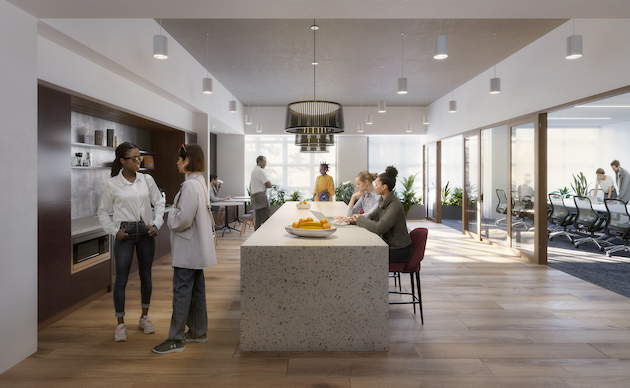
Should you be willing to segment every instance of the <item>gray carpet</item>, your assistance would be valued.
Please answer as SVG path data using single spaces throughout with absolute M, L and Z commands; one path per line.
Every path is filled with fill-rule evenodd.
M 585 243 L 576 248 L 566 237 L 556 236 L 552 241 L 548 241 L 548 266 L 624 296 L 630 298 L 630 253 L 622 251 L 616 252 L 609 259 L 602 251 L 601 253 L 594 243 Z M 461 220 L 442 220 L 443 224 L 461 232 L 462 224 Z M 612 243 L 623 244 L 619 240 Z

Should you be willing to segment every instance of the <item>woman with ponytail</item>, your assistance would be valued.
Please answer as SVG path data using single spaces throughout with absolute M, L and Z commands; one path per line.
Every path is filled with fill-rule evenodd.
M 374 233 L 378 234 L 389 246 L 389 263 L 396 263 L 407 262 L 411 255 L 413 249 L 412 242 L 407 229 L 405 212 L 403 206 L 393 191 L 398 173 L 397 168 L 390 166 L 386 168 L 386 172 L 379 175 L 374 184 L 375 191 L 380 197 L 378 205 L 371 214 L 366 217 L 360 217 L 359 214 L 355 214 L 351 217 L 356 225 L 363 227 Z
M 104 230 L 115 237 L 113 250 L 114 250 L 116 277 L 113 293 L 115 312 L 118 322 L 114 338 L 116 342 L 127 341 L 127 330 L 124 322 L 125 308 L 125 290 L 135 249 L 137 258 L 141 283 L 141 303 L 142 313 L 139 320 L 139 327 L 147 334 L 155 333 L 155 329 L 148 315 L 152 289 L 151 272 L 155 249 L 155 237 L 163 222 L 165 203 L 152 176 L 138 172 L 143 159 L 137 146 L 131 143 L 125 142 L 116 147 L 116 157 L 112 166 L 111 177 L 105 184 L 97 214 Z M 113 206 L 113 222 L 108 213 Z
M 346 217 L 340 216 L 335 219 L 339 222 L 345 222 L 350 223 L 352 220 L 352 214 L 359 214 L 367 217 L 377 206 L 380 196 L 376 194 L 373 183 L 378 176 L 376 173 L 370 173 L 367 171 L 362 171 L 356 176 L 355 181 L 358 191 L 353 194 L 348 205 Z

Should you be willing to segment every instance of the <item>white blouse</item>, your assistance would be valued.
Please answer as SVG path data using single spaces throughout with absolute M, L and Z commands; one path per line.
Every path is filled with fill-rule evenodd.
M 364 197 L 360 197 L 358 201 L 354 205 L 353 207 L 348 206 L 347 217 L 349 217 L 360 212 L 362 208 L 364 212 L 362 215 L 367 216 L 378 206 L 378 202 L 380 198 L 380 196 L 376 194 L 376 189 L 371 192 Z
M 106 232 L 114 235 L 119 231 L 121 222 L 131 222 L 144 221 L 147 226 L 154 226 L 159 229 L 163 223 L 163 216 L 165 208 L 165 202 L 152 176 L 147 174 L 140 173 L 136 173 L 136 178 L 134 182 L 129 181 L 122 175 L 122 171 L 117 175 L 111 178 L 106 182 L 97 212 L 101 225 Z M 114 221 L 112 222 L 109 216 L 109 209 L 113 206 L 114 213 Z M 154 208 L 152 212 L 151 204 Z

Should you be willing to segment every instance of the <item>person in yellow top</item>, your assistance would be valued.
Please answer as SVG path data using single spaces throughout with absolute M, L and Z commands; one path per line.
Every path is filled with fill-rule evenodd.
M 313 197 L 313 201 L 333 201 L 335 189 L 334 188 L 334 179 L 330 176 L 326 174 L 329 169 L 329 165 L 324 162 L 320 164 L 320 171 L 319 169 L 321 175 L 316 178 L 314 193 Z

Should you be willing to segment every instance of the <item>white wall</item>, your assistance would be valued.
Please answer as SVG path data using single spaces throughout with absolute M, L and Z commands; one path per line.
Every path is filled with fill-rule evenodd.
M 0 114 L 0 163 L 3 167 L 0 189 L 0 262 L 0 342 L 4 345 L 0 354 L 0 374 L 37 350 L 37 151 L 37 34 L 36 19 L 4 1 L 0 0 L 0 50 L 3 54 L 0 58 Z
M 565 59 L 565 41 L 572 33 L 572 23 L 568 22 L 496 65 L 497 76 L 501 78 L 502 92 L 496 95 L 489 95 L 489 81 L 492 76 L 492 68 L 454 90 L 454 98 L 458 103 L 458 112 L 448 113 L 448 103 L 451 99 L 450 93 L 430 105 L 429 110 L 431 121 L 428 129 L 429 141 L 434 140 L 538 111 L 621 87 L 630 85 L 630 72 L 627 65 L 630 61 L 627 38 L 630 34 L 630 19 L 576 19 L 576 34 L 582 34 L 584 57 L 574 60 Z
M 349 181 L 353 183 L 357 174 L 364 170 L 368 170 L 368 136 L 340 136 L 336 138 L 337 166 L 337 172 L 335 180 L 337 184 Z
M 249 186 L 250 176 L 245 176 L 244 171 L 250 171 L 254 168 L 256 164 L 255 160 L 247 161 L 244 160 L 245 148 L 245 136 L 241 135 L 217 134 L 217 174 L 219 178 L 225 182 L 221 191 L 221 196 L 247 195 L 246 186 Z

